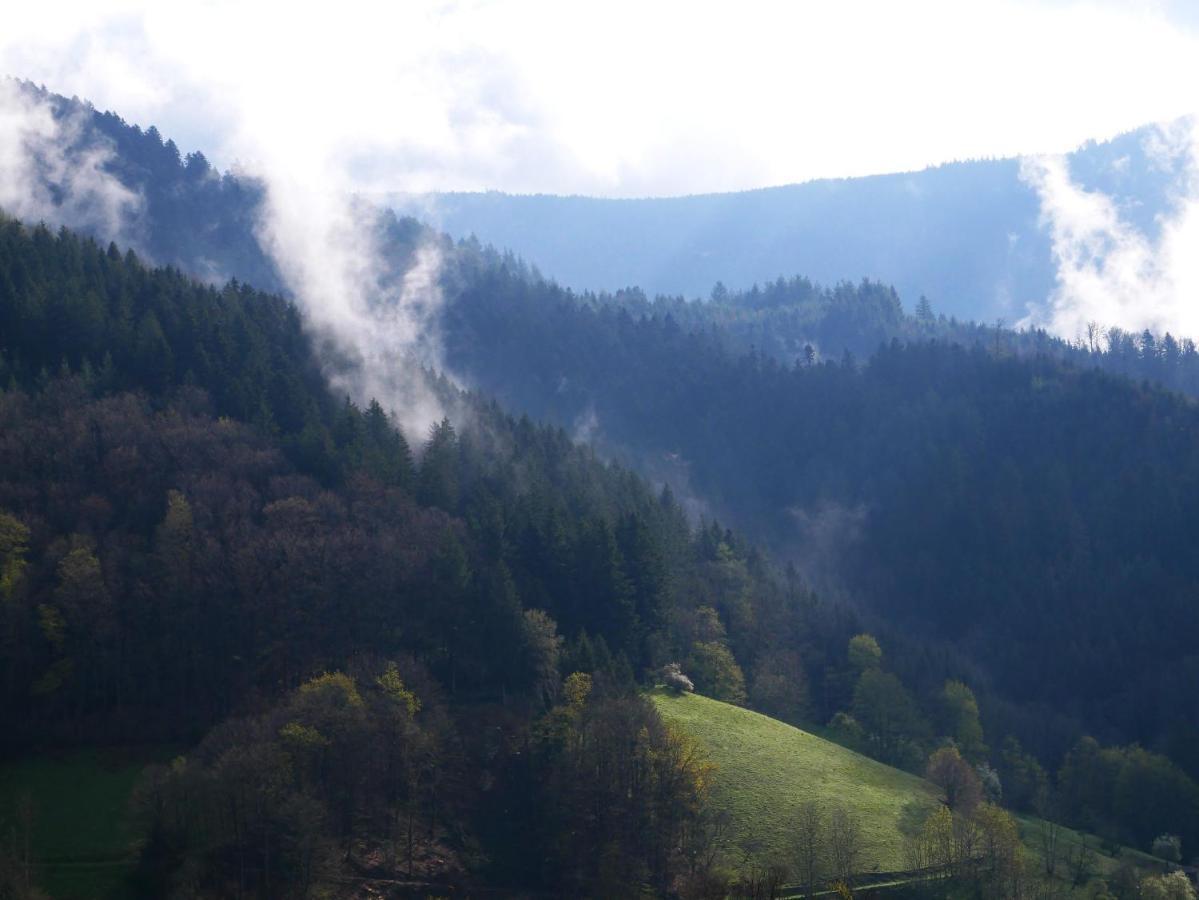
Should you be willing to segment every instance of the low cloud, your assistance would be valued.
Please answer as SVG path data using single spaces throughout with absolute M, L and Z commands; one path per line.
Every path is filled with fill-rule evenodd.
M 847 551 L 860 541 L 866 523 L 868 512 L 864 505 L 847 506 L 834 501 L 825 501 L 811 507 L 794 506 L 788 510 L 793 518 L 796 528 L 794 541 L 784 551 L 807 581 L 823 596 L 838 597 L 844 594 L 843 569 Z
M 1199 68 L 1199 35 L 1187 25 L 1184 0 L 980 0 L 967 4 L 945 0 L 859 0 L 838 4 L 725 3 L 689 0 L 561 4 L 545 0 L 379 3 L 351 0 L 336 5 L 292 4 L 282 18 L 277 4 L 212 0 L 196 10 L 143 0 L 63 0 L 50 4 L 10 4 L 0 36 L 0 68 L 79 95 L 172 135 L 181 147 L 201 147 L 222 168 L 255 152 L 241 133 L 243 120 L 293 153 L 307 153 L 309 143 L 349 139 L 343 161 L 358 193 L 488 189 L 625 196 L 727 191 L 810 179 L 916 169 L 939 161 L 1062 149 L 1190 109 Z M 874 65 L 845 66 L 847 48 Z M 796 91 L 795 85 L 822 83 L 821 91 Z M 804 53 L 793 53 L 797 34 L 803 36 Z
M 142 206 L 142 198 L 119 181 L 106 168 L 112 157 L 112 147 L 85 129 L 85 111 L 70 108 L 60 115 L 46 100 L 12 79 L 0 79 L 0 210 L 29 223 L 43 222 L 55 226 L 66 225 L 126 244 L 137 245 L 137 218 Z
M 442 249 L 431 237 L 416 246 L 402 268 L 393 267 L 394 248 L 385 248 L 382 212 L 336 188 L 339 182 L 331 171 L 313 171 L 311 183 L 303 184 L 268 170 L 261 173 L 268 188 L 257 235 L 264 250 L 272 257 L 317 338 L 333 387 L 362 405 L 376 399 L 411 438 L 422 438 L 430 426 L 447 413 L 428 385 L 427 370 L 444 370 L 438 320 L 444 300 L 440 281 L 443 262 Z
M 590 445 L 595 442 L 601 431 L 598 415 L 593 404 L 589 406 L 575 418 L 572 430 L 572 439 L 577 443 Z
M 1088 323 L 1137 331 L 1170 332 L 1178 336 L 1199 337 L 1199 208 L 1199 119 L 1191 118 L 1152 130 L 1145 140 L 1144 151 L 1151 165 L 1173 176 L 1167 206 L 1158 219 L 1159 232 L 1155 237 L 1136 227 L 1124 216 L 1116 199 L 1101 192 L 1085 190 L 1072 176 L 1066 156 L 1040 156 L 1023 160 L 1020 177 L 1037 192 L 1040 204 L 1040 224 L 1050 237 L 1057 274 L 1056 288 L 1045 304 L 1031 307 L 1021 326 L 1042 327 L 1066 339 L 1077 339 L 1086 332 Z
M 427 370 L 444 369 L 438 324 L 443 300 L 440 278 L 443 260 L 441 246 L 431 237 L 405 254 L 386 242 L 384 213 L 352 197 L 347 178 L 335 157 L 321 152 L 292 158 L 291 166 L 281 163 L 288 150 L 265 141 L 258 165 L 241 166 L 238 175 L 260 180 L 266 187 L 256 235 L 263 251 L 271 257 L 314 334 L 333 387 L 363 405 L 377 399 L 409 435 L 419 439 L 445 412 L 428 385 Z M 65 226 L 131 247 L 146 256 L 140 236 L 146 228 L 144 199 L 108 170 L 116 150 L 92 125 L 88 107 L 62 102 L 17 81 L 0 80 L 0 209 L 26 222 Z M 221 276 L 215 267 L 194 274 L 209 281 Z

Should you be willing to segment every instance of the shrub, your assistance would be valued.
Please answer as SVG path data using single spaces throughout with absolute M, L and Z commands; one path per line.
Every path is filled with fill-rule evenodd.
M 676 662 L 672 662 L 663 667 L 661 676 L 664 684 L 677 694 L 694 691 L 694 685 L 691 679 L 682 672 L 680 665 Z
M 1152 844 L 1152 854 L 1163 859 L 1176 863 L 1181 862 L 1181 840 L 1178 835 L 1162 834 L 1155 838 Z

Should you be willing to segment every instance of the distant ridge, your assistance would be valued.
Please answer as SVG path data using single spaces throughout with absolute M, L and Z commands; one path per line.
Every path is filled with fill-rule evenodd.
M 391 198 L 395 210 L 423 218 L 458 238 L 476 235 L 480 241 L 509 248 L 564 285 L 575 289 L 616 290 L 636 285 L 648 293 L 707 297 L 716 281 L 741 289 L 800 271 L 825 285 L 868 277 L 894 285 L 910 308 L 925 294 L 937 310 L 966 319 L 1015 321 L 1025 315 L 1028 303 L 1042 301 L 1054 286 L 1054 270 L 1049 241 L 1038 225 L 1039 207 L 1035 192 L 1019 178 L 1020 161 L 1013 158 L 952 163 L 916 172 L 817 181 L 740 192 L 653 199 L 604 199 L 572 196 L 451 193 Z M 1127 218 L 1148 231 L 1168 202 L 1169 175 L 1145 148 L 1152 125 L 1105 142 L 1085 144 L 1070 156 L 1072 174 L 1083 186 L 1113 195 Z

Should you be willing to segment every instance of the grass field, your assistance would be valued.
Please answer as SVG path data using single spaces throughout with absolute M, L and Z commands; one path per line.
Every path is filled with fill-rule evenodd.
M 19 810 L 27 797 L 32 813 L 30 840 L 32 855 L 37 862 L 38 884 L 56 900 L 76 900 L 121 897 L 124 881 L 133 866 L 138 835 L 129 807 L 130 795 L 145 764 L 166 758 L 169 752 L 154 748 L 131 750 L 84 750 L 0 764 L 0 834 L 7 840 L 22 830 Z
M 861 819 L 867 850 L 862 874 L 905 870 L 904 836 L 913 833 L 939 802 L 938 791 L 925 780 L 870 759 L 841 746 L 758 713 L 693 694 L 676 695 L 662 688 L 649 695 L 665 721 L 697 739 L 716 766 L 712 788 L 713 803 L 731 814 L 734 841 L 738 849 L 730 863 L 739 864 L 743 854 L 758 863 L 795 860 L 790 826 L 798 806 L 810 798 L 828 810 L 841 803 Z M 1097 838 L 1059 826 L 1057 878 L 1070 879 L 1080 846 L 1089 848 L 1087 870 L 1092 876 L 1105 877 L 1126 859 L 1143 868 L 1160 869 L 1162 861 L 1128 848 L 1108 848 Z M 1048 824 L 1031 816 L 1017 816 L 1021 837 L 1037 870 L 1044 864 L 1042 835 Z
M 661 689 L 649 695 L 666 722 L 697 738 L 717 768 L 713 778 L 713 801 L 731 814 L 737 843 L 759 861 L 794 858 L 791 822 L 800 804 L 813 799 L 827 811 L 840 803 L 860 818 L 867 847 L 865 872 L 904 870 L 903 836 L 917 829 L 939 801 L 935 788 L 922 779 L 870 759 L 831 742 L 758 713 L 693 694 L 676 695 Z
M 1103 877 L 1109 875 L 1125 860 L 1141 868 L 1156 871 L 1166 871 L 1166 866 L 1163 860 L 1129 847 L 1119 846 L 1114 847 L 1094 836 L 1058 825 L 1057 829 L 1058 837 L 1058 865 L 1061 872 L 1069 872 L 1076 856 L 1083 847 L 1089 852 L 1088 872 Z M 1031 816 L 1017 815 L 1016 819 L 1020 830 L 1022 841 L 1029 852 L 1041 865 L 1044 859 L 1044 834 L 1050 826 L 1046 821 Z

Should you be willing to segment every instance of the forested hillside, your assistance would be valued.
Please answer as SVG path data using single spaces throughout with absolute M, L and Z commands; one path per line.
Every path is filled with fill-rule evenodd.
M 889 648 L 853 636 L 860 620 L 819 602 L 794 575 L 773 576 L 763 558 L 731 534 L 712 524 L 693 533 L 669 492 L 655 498 L 633 474 L 601 464 L 563 434 L 458 395 L 468 424 L 434 429 L 416 460 L 376 404 L 365 411 L 333 398 L 315 373 L 315 361 L 292 306 L 241 286 L 220 291 L 147 267 L 129 253 L 6 220 L 1 239 L 5 717 L 10 751 L 37 741 L 190 740 L 228 715 L 257 717 L 228 727 L 201 748 L 193 775 L 163 774 L 152 786 L 155 808 L 171 810 L 174 795 L 236 788 L 223 774 L 244 753 L 240 778 L 267 778 L 272 755 L 301 753 L 305 740 L 349 728 L 338 751 L 359 759 L 372 733 L 390 727 L 421 738 L 425 777 L 446 785 L 398 800 L 417 818 L 432 817 L 405 864 L 429 878 L 477 870 L 437 822 L 475 829 L 490 848 L 489 877 L 532 883 L 589 876 L 552 850 L 550 871 L 536 877 L 521 868 L 530 844 L 508 845 L 470 812 L 519 798 L 534 822 L 559 805 L 570 767 L 585 759 L 558 756 L 564 783 L 475 744 L 454 723 L 468 715 L 496 717 L 502 745 L 515 753 L 550 704 L 552 714 L 582 726 L 586 695 L 553 712 L 561 677 L 575 671 L 596 679 L 596 741 L 623 728 L 658 728 L 627 692 L 639 674 L 681 658 L 701 691 L 795 720 L 832 721 L 842 741 L 916 769 L 940 733 L 985 757 L 981 726 L 996 740 L 1018 734 L 1050 760 L 1078 728 L 1058 708 L 1048 717 L 1035 713 L 1046 701 L 973 634 L 1006 634 L 1012 645 L 1060 657 L 1094 677 L 1091 656 L 1036 642 L 1027 624 L 1056 633 L 1059 612 L 1104 599 L 1096 577 L 1089 595 L 1049 595 L 1057 605 L 1016 607 L 1030 622 L 1003 623 L 1012 608 L 997 591 L 972 605 L 969 532 L 936 534 L 937 515 L 952 514 L 957 485 L 982 476 L 948 446 L 933 471 L 959 480 L 913 482 L 929 518 L 877 536 L 888 570 L 847 548 L 870 591 L 870 578 L 913 579 L 882 608 L 910 634 L 965 636 L 967 656 L 877 628 Z M 994 407 L 1015 386 L 1060 414 L 1075 380 L 1178 428 L 1190 409 L 1171 397 L 1076 373 L 956 348 L 890 349 L 866 369 L 828 365 L 787 370 L 761 360 L 737 363 L 744 382 L 755 390 L 774 380 L 797 398 L 825 397 L 849 434 L 885 406 L 896 416 L 891 438 L 903 433 L 902 417 L 938 411 L 927 378 L 952 373 L 963 397 L 976 391 Z M 1194 836 L 1195 786 L 1161 757 L 1080 743 L 1061 772 L 1062 811 L 1141 844 L 1158 827 Z M 308 847 L 399 834 L 369 805 L 347 810 L 340 826 L 334 804 L 375 796 L 376 779 L 410 757 L 365 763 L 353 784 L 296 771 L 297 781 L 277 783 L 267 819 L 204 825 L 203 845 L 257 853 L 254 843 L 291 840 L 293 791 L 321 802 Z M 1157 635 L 1158 661 L 1177 667 L 1154 672 L 1118 630 L 1171 622 L 1185 635 L 1187 609 L 1166 590 L 1123 620 L 1111 609 L 1111 654 L 1106 662 L 1156 677 L 1158 688 L 1185 669 L 1164 628 Z M 180 825 L 204 806 L 175 811 L 145 862 L 152 884 L 173 878 L 175 860 L 200 852 L 196 825 Z M 1051 783 L 1009 739 L 997 757 L 1016 803 L 1032 803 Z M 1086 766 L 1127 767 L 1142 782 L 1147 809 L 1098 793 Z M 874 476 L 882 509 L 914 503 L 900 452 Z M 945 565 L 943 590 L 915 580 L 924 570 L 906 563 L 943 545 L 959 550 L 962 569 Z M 1046 695 L 1112 701 L 1071 671 L 1038 669 L 1061 680 Z M 388 723 L 388 695 L 427 703 L 426 724 Z M 586 839 L 617 841 L 612 852 L 643 860 L 645 845 L 621 845 L 629 819 L 608 821 Z M 868 442 L 820 484 L 856 483 L 854 465 L 873 467 Z M 455 786 L 469 763 L 499 779 L 484 796 Z M 1190 467 L 1186 435 L 1162 442 L 1161 466 Z M 667 833 L 659 872 L 633 878 L 669 878 L 680 835 Z M 978 487 L 1000 517 L 1023 495 Z M 1013 555 L 1049 529 L 1023 540 L 1018 528 L 995 543 Z M 446 869 L 413 862 L 420 855 L 457 847 Z M 205 879 L 246 878 L 203 855 Z M 945 391 L 954 428 L 971 417 L 961 398 Z M 1091 712 L 1103 735 L 1125 738 L 1121 722 Z M 1126 461 L 1115 432 L 1096 458 Z M 1104 633 L 1080 617 L 1073 647 Z M 1117 697 L 1116 710 L 1154 710 L 1145 698 Z M 908 409 L 896 402 L 913 384 L 927 403 Z M 963 677 L 984 689 L 984 722 Z M 1167 687 L 1161 695 L 1177 709 L 1186 696 Z M 820 431 L 803 435 L 813 454 L 822 448 Z
M 146 893 L 156 897 L 185 876 L 207 891 L 296 889 L 347 874 L 336 847 L 349 848 L 357 878 L 395 870 L 370 859 L 381 846 L 409 877 L 445 883 L 468 877 L 533 887 L 616 877 L 665 889 L 683 870 L 689 824 L 702 812 L 702 779 L 651 709 L 632 693 L 637 676 L 672 658 L 692 658 L 706 691 L 730 684 L 744 697 L 744 671 L 801 645 L 841 645 L 855 627 L 852 618 L 820 607 L 800 583 L 775 577 L 759 554 L 714 524 L 694 532 L 667 491 L 659 496 L 631 473 L 602 463 L 563 432 L 508 418 L 494 406 L 440 385 L 462 424 L 441 423 L 414 455 L 376 403 L 364 411 L 329 393 L 293 306 L 245 287 L 209 288 L 78 236 L 0 221 L 0 474 L 4 751 L 20 753 L 34 746 L 155 740 L 190 743 L 225 719 L 194 755 L 146 783 L 142 809 L 152 838 L 143 858 Z M 623 777 L 653 777 L 654 766 L 681 766 L 660 795 L 628 797 Z M 577 793 L 578 775 L 598 753 L 633 767 Z M 773 693 L 794 712 L 803 704 L 803 668 L 793 686 Z M 611 814 L 576 831 L 572 817 L 598 804 Z M 253 810 L 225 804 L 253 789 Z M 667 822 L 656 804 L 681 804 Z M 511 842 L 513 817 L 530 822 Z M 376 735 L 393 734 L 381 756 Z
M 23 81 L 12 85 L 34 103 L 47 105 L 59 126 L 58 143 L 44 150 L 55 157 L 54 164 L 42 166 L 50 172 L 85 169 L 91 159 L 100 159 L 102 171 L 118 180 L 135 197 L 136 209 L 121 219 L 122 237 L 159 264 L 174 264 L 199 278 L 219 283 L 236 278 L 263 290 L 278 290 L 282 286 L 276 267 L 258 243 L 257 232 L 265 188 L 255 178 L 216 171 L 200 151 L 183 154 L 168 135 L 165 139 L 153 125 L 144 130 L 131 126 L 111 111 L 101 112 L 78 98 L 65 98 Z M 96 198 L 86 198 L 72 210 L 81 220 L 64 222 L 70 227 L 87 225 L 87 201 L 96 202 Z M 61 195 L 60 184 L 46 184 L 52 197 Z M 105 240 L 118 237 L 114 234 L 95 234 Z
M 982 343 L 1021 353 L 1043 353 L 1158 382 L 1193 395 L 1199 392 L 1199 357 L 1188 335 L 1131 334 L 1098 321 L 1077 347 L 1041 332 L 1014 332 L 1009 326 L 1025 309 L 963 310 L 956 293 L 942 296 L 881 276 L 859 280 L 852 265 L 826 269 L 783 260 L 739 286 L 729 273 L 716 271 L 688 295 L 709 298 L 700 304 L 684 297 L 682 290 L 653 290 L 653 279 L 620 281 L 615 291 L 598 291 L 604 279 L 584 283 L 585 290 L 570 292 L 545 284 L 535 268 L 514 256 L 516 225 L 510 222 L 509 234 L 485 245 L 473 237 L 457 243 L 410 218 L 400 218 L 362 206 L 363 217 L 376 216 L 374 226 L 390 267 L 401 274 L 415 246 L 435 243 L 445 258 L 442 285 L 450 314 L 458 312 L 463 292 L 479 279 L 517 273 L 528 291 L 546 304 L 569 297 L 590 306 L 625 308 L 634 316 L 669 317 L 686 330 L 707 332 L 737 355 L 755 350 L 785 363 L 815 359 L 840 360 L 846 351 L 863 361 L 884 343 L 934 338 L 969 345 Z M 263 290 L 286 293 L 286 286 L 259 235 L 265 187 L 249 175 L 215 171 L 200 151 L 185 154 L 155 129 L 128 125 L 118 116 L 21 82 L 18 88 L 39 103 L 48 103 L 65 126 L 64 163 L 81 162 L 89 151 L 100 151 L 104 170 L 138 198 L 137 210 L 124 217 L 121 232 L 153 263 L 173 266 L 214 284 L 233 278 Z M 1171 173 L 1145 158 L 1145 134 L 1136 132 L 1102 145 L 1090 145 L 1073 156 L 1071 166 L 1082 184 L 1120 198 L 1122 213 L 1151 234 L 1159 226 L 1154 212 L 1165 200 Z M 921 231 L 920 251 L 906 258 L 937 257 L 936 272 L 943 272 L 959 256 L 937 256 L 933 239 Z M 94 236 L 105 242 L 112 237 L 86 222 Z M 528 305 L 516 304 L 508 313 L 523 316 Z
M 802 276 L 780 277 L 745 290 L 733 292 L 718 283 L 711 299 L 702 303 L 662 296 L 649 300 L 642 291 L 631 289 L 611 294 L 574 294 L 579 302 L 599 308 L 626 309 L 633 317 L 669 319 L 687 331 L 707 332 L 735 355 L 761 354 L 785 365 L 825 362 L 867 361 L 879 348 L 896 340 L 904 343 L 930 341 L 982 347 L 997 355 L 1042 356 L 1156 383 L 1194 397 L 1199 395 L 1199 355 L 1193 337 L 1148 331 L 1137 333 L 1095 322 L 1070 342 L 1038 329 L 1017 331 L 1003 324 L 962 320 L 935 309 L 926 297 L 908 298 L 907 310 L 894 288 L 876 281 L 843 282 L 823 287 Z
M 147 894 L 195 876 L 206 890 L 274 891 L 272 880 L 396 875 L 431 882 L 580 887 L 617 873 L 601 894 L 682 883 L 717 824 L 705 819 L 703 765 L 635 693 L 679 661 L 701 693 L 830 730 L 842 742 L 914 771 L 948 738 L 975 764 L 993 764 L 1013 806 L 1056 810 L 1073 822 L 1142 847 L 1164 832 L 1199 841 L 1194 649 L 1199 419 L 1193 402 L 1148 381 L 1193 392 L 1199 380 L 1194 344 L 1169 336 L 1111 334 L 1084 348 L 945 318 L 924 302 L 907 316 L 894 289 L 872 281 L 822 288 L 800 277 L 745 291 L 717 290 L 709 303 L 564 291 L 510 255 L 433 235 L 410 220 L 381 219 L 398 268 L 421 240 L 444 250 L 441 350 L 464 393 L 435 371 L 411 371 L 454 415 L 424 435 L 403 435 L 378 403 L 355 404 L 328 386 L 329 363 L 295 305 L 260 288 L 279 282 L 256 237 L 257 189 L 109 116 L 75 106 L 112 134 L 115 167 L 144 195 L 143 238 L 161 269 L 108 242 L 0 219 L 0 559 L 6 749 L 146 738 L 202 745 L 145 786 Z M 398 735 L 394 757 L 379 753 L 376 735 Z M 671 786 L 630 798 L 630 781 Z M 579 785 L 599 766 L 612 777 Z M 259 805 L 240 806 L 249 784 Z
M 1179 521 L 1145 510 L 1147 556 L 1122 541 L 1132 522 L 1115 511 L 1134 502 L 1063 487 L 1047 502 L 1047 472 L 1064 471 L 1071 484 L 1095 483 L 1116 492 L 1125 461 L 1159 481 L 1139 494 L 1150 506 L 1186 490 L 1186 463 L 1175 472 L 1182 481 L 1165 484 L 1166 465 L 1144 459 L 1131 443 L 1105 457 L 1088 449 L 1111 445 L 1128 433 L 1104 424 L 1143 416 L 1139 406 L 1176 405 L 1179 412 L 1149 419 L 1167 440 L 1188 405 L 1082 373 L 1093 365 L 1194 392 L 1199 383 L 1199 356 L 1189 340 L 1112 332 L 1078 349 L 1039 333 L 1021 334 L 957 321 L 926 302 L 906 315 L 895 291 L 874 282 L 823 288 L 804 278 L 781 279 L 747 291 L 718 290 L 708 304 L 645 298 L 643 294 L 575 295 L 543 281 L 513 259 L 468 242 L 447 253 L 442 330 L 450 369 L 513 408 L 555 422 L 675 488 L 681 503 L 731 520 L 793 559 L 825 587 L 857 597 L 919 632 L 934 618 L 937 634 L 957 641 L 986 632 L 993 614 L 1013 634 L 1045 635 L 1046 620 L 1070 620 L 1085 582 L 1063 579 L 1062 568 L 1088 570 L 1099 586 L 1089 604 L 1097 631 L 1065 654 L 1087 656 L 1090 666 L 1063 664 L 1062 705 L 1075 684 L 1069 674 L 1104 669 L 1084 694 L 1082 722 L 1109 737 L 1143 739 L 1162 747 L 1168 739 L 1151 704 L 1103 704 L 1113 691 L 1125 696 L 1158 678 L 1171 679 L 1185 656 L 1150 652 L 1161 618 L 1147 617 L 1132 634 L 1145 634 L 1135 648 L 1110 643 L 1126 631 L 1136 570 L 1171 572 L 1174 587 L 1153 593 L 1155 609 L 1169 607 L 1190 576 L 1168 568 Z M 118 147 L 114 165 L 143 179 L 148 224 L 188 248 L 188 234 L 225 234 L 228 241 L 212 248 L 217 270 L 251 278 L 262 256 L 253 235 L 249 188 L 233 177 L 211 174 L 190 194 L 182 187 L 195 156 L 184 162 L 157 134 L 129 128 L 113 115 L 88 113 Z M 298 446 L 307 420 L 272 364 L 244 381 L 256 391 L 272 385 L 285 438 Z M 905 342 L 940 341 L 944 347 L 893 351 L 894 364 L 913 376 L 886 385 L 881 364 L 856 373 L 845 351 L 859 364 L 895 338 Z M 968 482 L 938 488 L 943 503 L 928 505 L 915 485 L 937 483 L 945 453 L 974 467 Z M 894 523 L 918 515 L 928 526 L 919 558 L 887 542 L 901 540 Z M 1073 723 L 1058 729 L 1029 725 L 1047 755 L 1059 752 Z M 1018 674 L 1005 664 L 993 672 L 998 686 L 1038 685 L 1040 668 Z M 409 222 L 392 222 L 388 232 L 402 254 L 425 235 Z M 1052 543 L 1080 520 L 1089 538 L 1067 550 Z M 180 265 L 201 265 L 181 250 L 163 243 L 158 250 Z M 963 549 L 964 535 L 1019 534 L 1012 546 L 982 536 Z M 1032 522 L 1042 508 L 1050 518 L 1037 525 L 1053 538 L 1034 542 Z M 1085 415 L 1095 435 L 1065 426 L 1071 415 Z M 1016 479 L 1017 492 L 982 487 L 999 478 Z M 1030 616 L 1006 614 L 1031 598 L 1040 612 Z M 1002 654 L 1002 642 L 985 642 L 982 660 Z M 963 430 L 956 416 L 979 422 L 979 436 Z M 1152 436 L 1153 453 L 1178 454 L 1177 441 L 1159 447 Z M 324 453 L 309 428 L 308 453 Z M 1096 161 L 1088 177 L 1102 179 L 1104 167 Z M 1099 662 L 1110 653 L 1122 662 L 1110 668 Z M 994 511 L 978 498 L 1001 496 Z M 1072 436 L 1071 440 L 1042 440 L 1042 433 Z M 950 344 L 982 349 L 962 354 Z
M 1193 624 L 1196 577 L 1188 544 L 1194 522 L 1199 414 L 1187 399 L 1042 355 L 1017 356 L 1005 346 L 920 343 L 886 346 L 864 366 L 842 361 L 784 364 L 761 354 L 736 355 L 712 331 L 687 331 L 669 317 L 637 318 L 619 307 L 581 305 L 547 287 L 540 295 L 503 274 L 479 279 L 452 330 L 452 362 L 511 404 L 562 424 L 583 423 L 602 444 L 685 481 L 692 493 L 796 562 L 805 562 L 889 619 L 957 642 L 1015 696 L 1047 703 L 1111 737 L 1166 742 L 1195 659 L 1185 635 Z M 1050 753 L 1062 751 L 1044 722 L 1028 723 L 1021 733 Z

